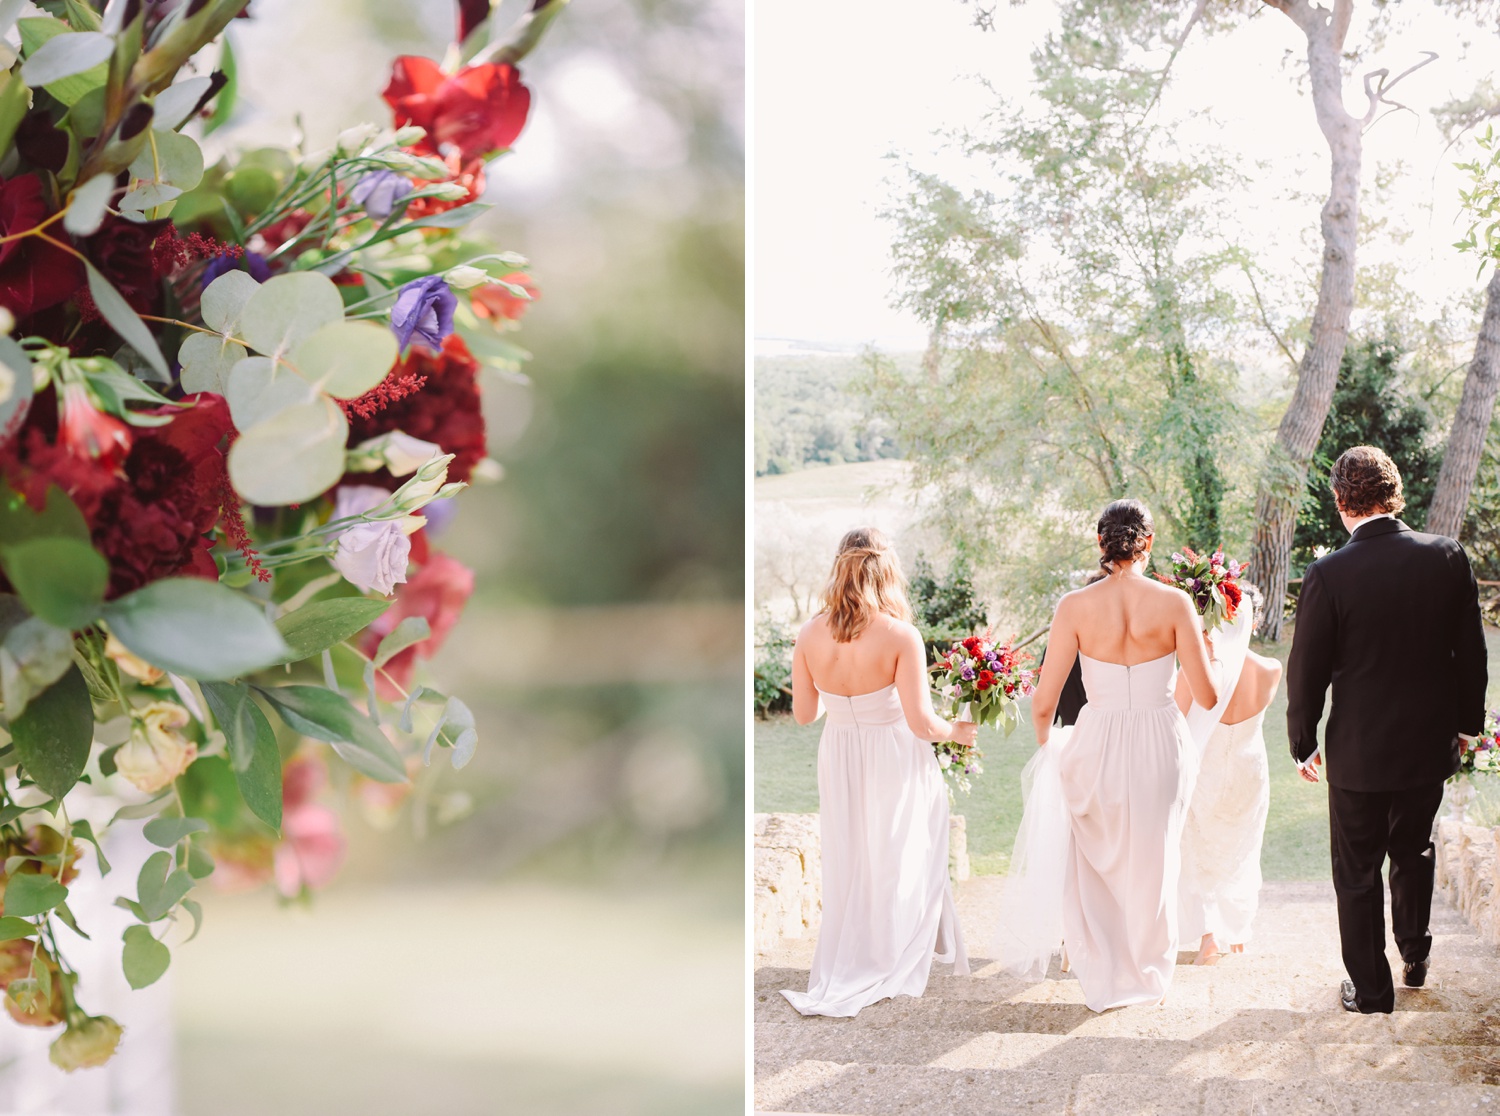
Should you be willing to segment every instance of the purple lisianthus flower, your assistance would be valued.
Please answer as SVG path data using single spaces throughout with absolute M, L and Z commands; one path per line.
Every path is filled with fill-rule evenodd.
M 247 250 L 240 256 L 226 254 L 216 257 L 207 264 L 201 276 L 201 289 L 205 289 L 209 284 L 222 275 L 233 270 L 247 271 L 256 282 L 264 284 L 271 276 L 271 270 L 265 257 L 257 253 Z
M 976 676 L 975 671 L 969 668 L 965 668 L 962 672 L 963 680 L 970 681 L 974 680 Z
M 431 275 L 410 282 L 401 287 L 391 313 L 391 326 L 403 353 L 414 339 L 435 353 L 441 349 L 443 339 L 453 332 L 453 318 L 457 303 L 457 298 L 440 275 Z
M 413 188 L 409 179 L 393 171 L 383 169 L 368 173 L 361 177 L 349 195 L 353 202 L 363 207 L 368 215 L 382 221 L 389 217 L 394 210 L 396 203 L 411 193 Z

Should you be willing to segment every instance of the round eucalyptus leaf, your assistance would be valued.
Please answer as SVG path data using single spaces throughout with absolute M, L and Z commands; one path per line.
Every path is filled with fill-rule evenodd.
M 202 151 L 191 137 L 154 126 L 147 142 L 130 166 L 130 173 L 141 181 L 173 185 L 183 191 L 190 190 L 202 180 L 204 164 Z
M 243 433 L 289 408 L 309 404 L 317 398 L 317 391 L 300 376 L 285 365 L 266 357 L 251 356 L 240 360 L 232 366 L 225 379 L 225 394 L 235 426 Z
M 285 354 L 326 324 L 343 319 L 343 303 L 336 285 L 327 277 L 314 272 L 300 271 L 273 277 L 258 287 L 245 306 L 240 319 L 241 334 L 256 351 L 269 356 Z
M 211 87 L 213 81 L 207 76 L 192 78 L 176 83 L 160 93 L 154 103 L 155 114 L 153 120 L 154 126 L 163 130 L 174 130 L 186 122 L 198 103 Z
M 236 490 L 250 503 L 265 506 L 279 506 L 310 501 L 335 485 L 343 474 L 348 423 L 341 409 L 332 399 L 320 395 L 314 402 L 291 407 L 241 434 L 230 451 L 228 462 L 230 478 Z
M 339 398 L 354 398 L 372 389 L 385 378 L 398 357 L 398 347 L 394 336 L 388 328 L 373 322 L 359 321 L 337 321 L 324 326 L 296 347 L 291 359 L 300 374 L 329 394 Z
M 79 236 L 88 236 L 96 232 L 102 223 L 108 203 L 114 188 L 114 177 L 108 174 L 98 174 L 75 190 L 63 222 L 65 228 L 69 233 Z
M 246 272 L 241 270 L 230 270 L 219 276 L 203 291 L 200 302 L 200 311 L 206 325 L 224 334 L 234 334 L 239 326 L 240 316 L 246 304 L 254 293 L 260 288 L 260 284 Z
M 182 194 L 182 190 L 176 186 L 160 184 L 146 184 L 126 193 L 119 203 L 121 214 L 142 213 L 170 203 Z
M 181 365 L 180 383 L 185 393 L 212 392 L 221 395 L 226 394 L 229 372 L 236 363 L 248 356 L 243 346 L 223 338 L 195 332 L 185 340 L 179 349 L 178 360 Z

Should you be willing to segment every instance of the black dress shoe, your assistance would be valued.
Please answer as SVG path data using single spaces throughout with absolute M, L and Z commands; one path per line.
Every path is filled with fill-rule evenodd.
M 1346 979 L 1341 982 L 1340 996 L 1342 1008 L 1347 1012 L 1360 1013 L 1360 1009 L 1357 1003 L 1355 987 L 1351 979 Z
M 1403 964 L 1403 983 L 1410 988 L 1420 988 L 1424 986 L 1428 970 L 1429 960 L 1425 959 L 1419 962 Z

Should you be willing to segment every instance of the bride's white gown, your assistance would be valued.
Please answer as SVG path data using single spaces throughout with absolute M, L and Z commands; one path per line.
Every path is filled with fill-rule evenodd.
M 1215 728 L 1202 757 L 1182 842 L 1182 869 L 1179 900 L 1179 930 L 1182 942 L 1196 942 L 1211 930 L 1221 946 L 1249 941 L 1261 883 L 1260 857 L 1270 798 L 1269 770 L 1262 730 L 1264 711 L 1244 721 Z
M 949 810 L 947 790 L 931 743 L 915 737 L 908 729 L 895 685 L 854 697 L 821 694 L 828 718 L 819 745 L 818 772 L 823 883 L 822 920 L 806 994 L 783 989 L 783 995 L 804 1015 L 851 1016 L 876 1001 L 896 995 L 920 996 L 925 990 L 933 959 L 954 962 L 957 975 L 968 975 L 968 966 L 949 881 Z
M 1159 1000 L 1170 985 L 1178 944 L 1178 881 L 1182 832 L 1197 768 L 1197 750 L 1172 697 L 1175 655 L 1127 667 L 1080 656 L 1088 700 L 1058 761 L 1062 795 L 1071 824 L 1063 886 L 1062 930 L 1069 963 L 1082 986 L 1086 1004 L 1094 1011 Z

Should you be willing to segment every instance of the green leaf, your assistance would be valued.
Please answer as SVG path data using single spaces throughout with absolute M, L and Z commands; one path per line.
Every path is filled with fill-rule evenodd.
M 400 621 L 381 641 L 377 648 L 373 661 L 376 667 L 384 667 L 396 654 L 432 636 L 430 626 L 425 617 L 409 616 Z
M 97 616 L 109 579 L 109 564 L 89 543 L 72 538 L 52 537 L 31 539 L 0 548 L 0 565 L 18 594 L 32 613 L 51 624 L 70 630 L 86 626 Z
M 351 399 L 362 395 L 383 381 L 399 357 L 395 335 L 385 326 L 366 321 L 336 321 L 322 327 L 298 345 L 292 354 L 291 361 L 302 376 L 325 392 L 338 398 Z
M 94 832 L 91 824 L 86 818 L 73 822 L 71 827 L 74 838 L 86 840 L 94 846 L 101 876 L 107 876 L 111 870 L 111 866 L 105 857 L 102 846 Z
M 193 920 L 193 929 L 185 941 L 190 942 L 197 936 L 202 924 L 202 907 L 197 901 L 190 899 L 184 899 L 181 905 L 191 916 Z
M 109 824 L 112 825 L 121 820 L 129 820 L 149 817 L 160 812 L 169 802 L 173 797 L 173 791 L 169 788 L 145 802 L 127 805 L 117 810 L 112 817 Z
M 209 827 L 207 822 L 198 818 L 176 817 L 158 817 L 144 825 L 143 834 L 149 842 L 165 849 L 170 849 L 191 833 L 207 831 Z
M 232 114 L 237 98 L 238 89 L 237 66 L 228 31 L 223 36 L 219 62 L 217 68 L 225 74 L 227 80 L 217 96 L 213 113 L 202 129 L 206 137 L 224 124 Z
M 193 877 L 184 869 L 171 870 L 171 854 L 165 851 L 152 854 L 143 865 L 138 878 L 138 899 L 149 921 L 156 921 L 166 916 L 179 900 L 183 898 L 194 885 Z
M 19 126 L 26 114 L 30 104 L 30 91 L 17 73 L 9 72 L 0 77 L 0 149 L 10 150 Z
M 98 174 L 75 190 L 63 222 L 65 229 L 74 236 L 91 236 L 101 225 L 114 189 L 114 176 L 109 174 Z
M 259 604 L 216 583 L 199 578 L 166 578 L 106 604 L 102 613 L 112 632 L 126 647 L 152 664 L 182 676 L 205 681 L 227 680 L 281 662 L 288 649 Z
M 203 76 L 180 81 L 158 94 L 154 102 L 153 126 L 157 129 L 173 132 L 187 122 L 199 102 L 212 86 L 211 77 Z
M 47 489 L 43 510 L 35 513 L 20 496 L 5 489 L 0 489 L 0 537 L 11 543 L 37 538 L 62 537 L 77 539 L 86 542 L 90 539 L 90 530 L 81 512 L 59 486 L 53 485 Z
M 32 86 L 43 85 L 48 93 L 63 104 L 72 105 L 90 91 L 105 84 L 108 71 L 108 58 L 113 49 L 112 40 L 95 32 L 74 32 L 62 21 L 45 16 L 19 20 L 23 52 L 27 60 L 22 69 L 23 76 L 29 71 L 35 76 L 27 81 Z M 72 69 L 82 60 L 95 55 L 95 60 L 81 70 Z M 49 46 L 54 39 L 61 39 L 57 46 Z
M 17 755 L 26 772 L 43 791 L 59 800 L 74 786 L 84 770 L 92 744 L 93 712 L 87 686 L 78 668 L 74 666 L 55 683 L 30 701 L 23 713 L 11 721 L 10 730 Z
M 154 337 L 141 319 L 114 287 L 91 263 L 85 262 L 89 289 L 97 308 L 104 319 L 159 375 L 163 382 L 171 382 L 166 362 Z
M 67 898 L 69 890 L 52 877 L 38 872 L 16 872 L 11 875 L 4 892 L 4 910 L 6 915 L 22 918 L 33 917 L 49 911 Z
M 86 940 L 90 940 L 91 936 L 81 929 L 66 902 L 58 905 L 54 912 L 55 916 L 78 935 Z
M 341 757 L 358 771 L 380 782 L 403 783 L 407 780 L 403 761 L 383 732 L 370 720 L 356 709 L 341 695 L 316 686 L 294 685 L 274 688 L 256 688 L 274 707 L 289 727 L 307 736 L 330 743 Z
M 37 933 L 37 926 L 19 917 L 6 915 L 0 918 L 0 942 L 32 937 Z
M 326 324 L 343 320 L 343 302 L 337 286 L 326 276 L 314 272 L 298 271 L 272 277 L 258 287 L 245 305 L 240 320 L 241 336 L 257 351 L 268 356 L 283 356 Z
M 241 314 L 252 296 L 261 285 L 245 271 L 236 269 L 225 272 L 208 285 L 203 292 L 200 302 L 200 312 L 206 325 L 222 334 L 231 335 L 238 331 Z
M 99 368 L 84 371 L 91 391 L 105 409 L 118 416 L 129 418 L 133 416 L 126 406 L 127 402 L 140 402 L 155 407 L 171 407 L 173 402 L 145 383 L 110 362 Z
M 139 990 L 152 984 L 166 972 L 170 962 L 170 950 L 154 937 L 148 927 L 143 925 L 132 925 L 125 930 L 123 936 L 122 967 L 127 980 L 133 989 Z
M 129 190 L 120 200 L 118 207 L 122 213 L 144 214 L 148 211 L 170 204 L 184 192 L 177 187 L 163 184 L 148 183 Z
M 235 426 L 245 432 L 291 408 L 314 405 L 318 402 L 318 394 L 313 386 L 285 363 L 268 357 L 248 356 L 233 365 L 225 380 L 225 394 Z
M 150 140 L 129 168 L 131 174 L 144 182 L 153 182 L 174 187 L 184 192 L 193 189 L 203 179 L 204 163 L 201 149 L 191 137 L 169 130 L 164 130 L 159 123 L 152 127 Z
M 291 650 L 285 661 L 294 662 L 313 656 L 358 634 L 390 607 L 391 602 L 358 596 L 317 600 L 279 618 L 275 624 Z
M 310 403 L 291 407 L 241 434 L 229 453 L 228 466 L 233 487 L 250 503 L 271 507 L 307 502 L 325 492 L 338 482 L 344 471 L 348 424 L 343 412 L 330 398 L 321 397 Z
M 215 866 L 213 860 L 204 849 L 200 842 L 189 842 L 186 870 L 194 880 L 200 880 L 206 878 L 212 874 Z
M 32 698 L 59 680 L 73 664 L 73 639 L 70 631 L 50 624 L 38 618 L 25 615 L 17 598 L 4 594 L 0 599 L 0 702 L 4 705 L 6 716 L 12 719 L 20 716 Z M 12 624 L 13 614 L 22 615 L 22 619 Z
M 178 360 L 181 366 L 180 381 L 184 393 L 211 392 L 221 395 L 226 395 L 229 374 L 232 368 L 247 357 L 247 350 L 242 346 L 225 338 L 194 332 L 185 339 L 179 349 Z

